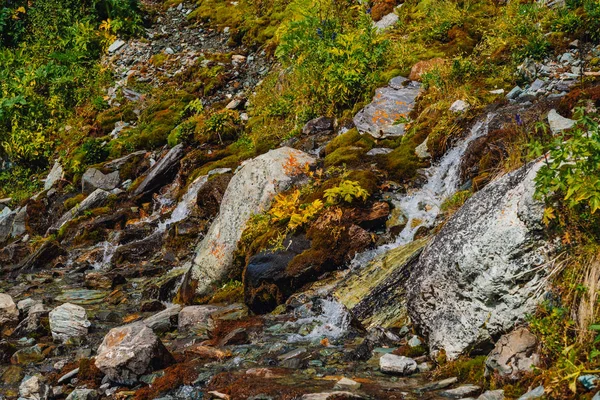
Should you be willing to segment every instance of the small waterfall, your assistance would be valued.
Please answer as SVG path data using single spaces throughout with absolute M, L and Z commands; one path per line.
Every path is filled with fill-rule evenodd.
M 358 267 L 367 263 L 377 256 L 389 250 L 412 241 L 419 228 L 424 227 L 430 228 L 434 226 L 437 218 L 440 213 L 442 203 L 458 191 L 460 180 L 460 169 L 462 158 L 470 143 L 480 137 L 487 135 L 489 131 L 489 125 L 495 115 L 490 113 L 486 118 L 475 123 L 466 137 L 454 147 L 448 151 L 437 164 L 433 165 L 425 171 L 428 181 L 423 187 L 411 191 L 405 194 L 397 195 L 392 201 L 395 207 L 399 209 L 408 221 L 394 243 L 381 246 L 376 249 L 358 254 L 352 262 L 352 267 Z
M 345 307 L 337 301 L 325 299 L 321 299 L 319 303 L 321 310 L 319 314 L 313 317 L 301 318 L 294 322 L 293 325 L 299 327 L 303 325 L 316 324 L 310 333 L 306 335 L 297 334 L 293 334 L 288 337 L 288 342 L 311 342 L 316 340 L 320 340 L 324 338 L 335 339 L 342 337 L 347 332 L 350 325 L 351 319 L 349 314 Z
M 199 190 L 205 185 L 208 179 L 208 176 L 204 175 L 195 179 L 189 186 L 187 190 L 167 220 L 160 222 L 157 228 L 157 232 L 164 232 L 169 225 L 183 220 L 187 217 L 193 208 L 196 201 Z

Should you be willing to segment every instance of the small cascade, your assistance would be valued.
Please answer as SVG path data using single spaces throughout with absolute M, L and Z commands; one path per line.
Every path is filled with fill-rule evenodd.
M 440 213 L 443 202 L 456 193 L 460 183 L 460 168 L 463 156 L 471 142 L 480 137 L 487 135 L 489 131 L 489 125 L 495 114 L 489 113 L 486 118 L 475 123 L 466 137 L 454 147 L 448 151 L 437 164 L 433 165 L 425 171 L 428 181 L 423 187 L 411 191 L 405 194 L 396 195 L 392 202 L 396 208 L 400 210 L 407 220 L 406 225 L 394 242 L 360 254 L 356 256 L 352 263 L 353 268 L 364 265 L 382 253 L 412 241 L 420 227 L 431 228 L 435 226 L 436 220 Z
M 345 307 L 337 301 L 325 299 L 321 299 L 319 303 L 320 307 L 320 313 L 315 316 L 301 318 L 294 322 L 294 325 L 299 326 L 311 324 L 316 324 L 308 335 L 293 334 L 288 337 L 288 342 L 311 342 L 316 340 L 320 340 L 324 338 L 333 339 L 337 339 L 341 337 L 347 332 L 350 325 L 351 319 L 349 314 Z
M 111 260 L 119 246 L 108 241 L 105 241 L 98 244 L 97 246 L 103 248 L 102 258 L 93 263 L 92 266 L 95 270 L 100 270 L 106 266 L 110 265 Z
M 164 232 L 169 225 L 184 220 L 189 215 L 196 201 L 199 190 L 206 184 L 208 177 L 205 175 L 197 178 L 190 184 L 187 190 L 171 214 L 169 218 L 162 222 L 160 222 L 157 228 L 157 232 Z

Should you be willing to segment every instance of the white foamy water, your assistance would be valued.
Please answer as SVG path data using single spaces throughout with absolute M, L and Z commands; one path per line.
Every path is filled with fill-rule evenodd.
M 106 266 L 110 265 L 111 260 L 119 246 L 112 243 L 108 241 L 105 241 L 98 244 L 97 246 L 103 249 L 103 253 L 102 258 L 96 261 L 92 266 L 95 270 L 99 270 Z
M 193 208 L 196 201 L 199 190 L 205 185 L 209 177 L 205 175 L 197 178 L 189 185 L 187 190 L 167 220 L 159 223 L 157 230 L 157 232 L 163 232 L 171 224 L 184 220 L 189 214 Z
M 431 228 L 435 226 L 436 220 L 440 213 L 443 202 L 457 192 L 460 184 L 460 169 L 462 158 L 470 143 L 480 137 L 487 135 L 489 131 L 489 124 L 493 118 L 494 114 L 488 114 L 485 120 L 478 121 L 471 129 L 468 135 L 454 147 L 447 152 L 438 163 L 428 168 L 425 172 L 428 179 L 427 183 L 422 187 L 397 196 L 391 202 L 400 210 L 407 220 L 406 226 L 397 237 L 395 242 L 358 254 L 352 262 L 352 267 L 358 267 L 364 265 L 380 254 L 412 241 L 419 228 L 424 227 Z
M 343 305 L 334 300 L 320 299 L 321 313 L 316 316 L 298 319 L 297 321 L 293 322 L 294 326 L 299 327 L 303 325 L 316 324 L 310 333 L 306 335 L 293 334 L 288 337 L 288 342 L 311 342 L 316 340 L 320 340 L 324 338 L 335 339 L 339 338 L 346 333 L 350 325 L 351 319 L 349 313 Z

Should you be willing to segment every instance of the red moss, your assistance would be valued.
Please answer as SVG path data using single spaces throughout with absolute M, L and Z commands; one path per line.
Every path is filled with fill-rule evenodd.
M 183 385 L 191 385 L 197 377 L 198 373 L 196 369 L 197 364 L 193 362 L 177 364 L 165 369 L 165 373 L 163 376 L 156 379 L 151 386 L 145 387 L 136 391 L 134 399 L 137 400 L 150 400 L 158 397 L 164 393 Z
M 395 0 L 375 0 L 372 8 L 371 9 L 371 14 L 373 21 L 377 21 L 381 20 L 384 16 L 393 12 L 396 2 Z

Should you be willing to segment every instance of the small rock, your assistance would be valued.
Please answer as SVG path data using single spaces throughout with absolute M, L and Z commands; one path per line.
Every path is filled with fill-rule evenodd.
M 518 86 L 515 86 L 506 96 L 507 99 L 511 100 L 515 100 L 523 91 L 523 89 Z
M 141 322 L 111 329 L 98 349 L 95 364 L 110 380 L 123 384 L 133 384 L 137 382 L 140 376 L 166 367 L 174 362 L 173 358 L 153 331 Z
M 405 375 L 409 375 L 415 372 L 417 368 L 417 363 L 412 359 L 407 357 L 394 355 L 395 354 L 384 354 L 380 359 L 379 363 L 381 371 L 387 373 Z
M 221 307 L 212 305 L 201 305 L 197 306 L 191 306 L 185 307 L 180 311 L 178 319 L 178 331 L 183 332 L 205 333 L 208 331 L 213 329 L 214 325 L 211 316 L 212 313 L 218 311 Z
M 420 339 L 415 335 L 416 336 L 412 336 L 412 337 L 407 343 L 409 347 L 413 348 L 422 345 L 422 343 Z
M 553 108 L 548 115 L 548 121 L 551 130 L 554 135 L 564 130 L 572 128 L 577 122 L 574 120 L 563 117 Z
M 504 94 L 505 90 L 503 89 L 495 89 L 497 90 L 492 90 L 488 92 L 491 94 L 500 95 Z
M 481 390 L 480 386 L 473 385 L 467 384 L 469 385 L 462 385 L 456 388 L 452 389 L 445 390 L 439 393 L 441 396 L 454 399 L 459 399 L 473 395 Z
M 596 375 L 589 374 L 587 375 L 582 375 L 578 377 L 578 380 L 586 390 L 590 391 L 596 388 L 597 386 L 596 382 L 598 381 L 599 377 Z
M 450 106 L 450 111 L 454 113 L 462 113 L 468 111 L 471 105 L 467 102 L 462 100 L 457 100 Z
M 53 339 L 58 341 L 65 342 L 71 338 L 87 336 L 88 329 L 91 324 L 88 319 L 84 308 L 80 306 L 69 303 L 66 303 L 54 309 L 49 314 L 49 322 L 52 333 Z
M 600 400 L 600 391 L 598 392 L 593 396 L 592 400 Z
M 56 161 L 53 166 L 51 170 L 45 180 L 44 186 L 44 190 L 48 190 L 57 182 L 63 178 L 64 171 L 61 165 L 58 161 Z
M 355 390 L 360 389 L 361 385 L 360 383 L 348 378 L 344 377 L 343 377 L 335 384 L 334 389 L 349 390 Z
M 108 190 L 112 190 L 119 186 L 120 181 L 119 172 L 115 171 L 111 173 L 105 175 L 100 171 L 94 168 L 89 168 L 83 175 L 81 179 L 82 183 L 82 191 L 85 193 L 90 193 L 97 189 Z
M 476 399 L 478 400 L 504 400 L 504 390 L 489 390 L 482 394 Z
M 545 391 L 544 387 L 541 385 L 529 391 L 519 398 L 518 400 L 524 400 L 537 399 L 542 397 L 545 395 Z
M 574 48 L 578 48 L 579 46 L 579 40 L 575 40 L 569 43 L 569 47 Z
M 439 390 L 444 389 L 458 382 L 458 378 L 456 377 L 450 377 L 452 378 L 448 378 L 438 381 L 427 384 L 416 389 L 416 392 L 420 392 L 421 393 Z
M 394 150 L 393 149 L 387 148 L 373 148 L 366 153 L 366 155 L 370 156 L 385 155 L 390 153 Z
M 419 158 L 424 159 L 429 158 L 432 156 L 431 155 L 428 151 L 428 145 L 427 140 L 428 142 L 428 136 L 422 143 L 415 148 L 415 153 Z
M 173 55 L 175 53 L 173 49 L 169 47 L 168 47 L 164 50 L 165 54 L 169 55 Z
M 538 78 L 533 82 L 528 90 L 531 92 L 536 92 L 546 87 L 547 83 L 544 81 Z
M 144 320 L 144 324 L 156 332 L 167 332 L 178 326 L 178 317 L 182 307 L 178 305 L 174 305 L 154 315 L 149 317 Z
M 6 325 L 12 324 L 16 324 L 19 320 L 19 312 L 15 303 L 10 295 L 2 293 L 0 293 L 0 328 Z
M 40 376 L 34 375 L 35 376 L 25 377 L 19 387 L 19 394 L 21 400 L 46 400 L 48 397 L 50 392 L 50 388 L 44 383 Z
M 66 400 L 94 400 L 98 399 L 98 394 L 96 390 L 90 389 L 75 389 L 74 391 L 70 393 Z
M 570 64 L 575 62 L 575 59 L 572 53 L 568 52 L 565 52 L 560 58 L 560 62 Z
M 399 20 L 399 16 L 395 13 L 389 13 L 376 22 L 373 22 L 373 25 L 376 30 L 383 31 L 388 29 L 396 25 Z
M 65 374 L 58 379 L 57 383 L 60 384 L 64 382 L 68 382 L 69 381 L 73 378 L 78 375 L 79 371 L 79 368 L 77 368 Z
M 118 39 L 109 46 L 108 51 L 109 53 L 113 53 L 120 49 L 126 43 L 122 40 Z
M 21 365 L 25 365 L 42 361 L 45 357 L 40 347 L 36 345 L 24 348 L 19 350 L 12 355 L 11 360 L 11 364 Z
M 30 297 L 20 301 L 17 303 L 17 307 L 22 315 L 27 315 L 29 311 L 30 308 L 34 305 L 39 303 L 39 301 L 34 300 L 34 299 Z
M 238 65 L 242 64 L 246 62 L 246 57 L 242 55 L 232 55 L 232 62 L 234 65 Z
M 243 100 L 241 99 L 232 99 L 226 106 L 226 108 L 231 110 L 235 110 L 239 108 L 243 102 Z
M 333 131 L 334 127 L 334 120 L 331 118 L 322 116 L 311 120 L 306 123 L 303 128 L 302 131 L 303 134 L 308 135 L 315 134 L 328 131 Z

